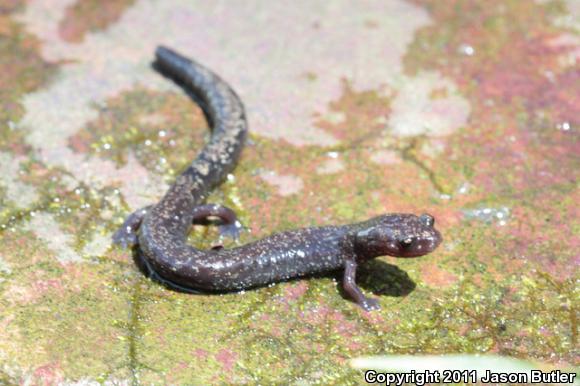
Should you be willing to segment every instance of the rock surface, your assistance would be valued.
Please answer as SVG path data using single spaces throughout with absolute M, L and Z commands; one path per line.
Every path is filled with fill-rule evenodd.
M 369 0 L 354 7 L 352 1 L 297 1 L 288 3 L 254 0 L 242 2 L 187 0 L 3 0 L 0 13 L 0 383 L 61 384 L 358 383 L 363 378 L 346 363 L 351 357 L 395 353 L 494 353 L 537 361 L 559 369 L 578 365 L 578 275 L 580 240 L 578 173 L 580 166 L 580 36 L 580 10 L 575 1 L 471 0 Z M 236 209 L 250 230 L 243 235 L 242 243 L 288 228 L 355 221 L 386 212 L 433 213 L 446 241 L 433 255 L 411 260 L 379 259 L 363 268 L 358 278 L 364 290 L 380 298 L 381 312 L 365 313 L 343 298 L 333 277 L 295 281 L 248 292 L 223 295 L 191 295 L 169 291 L 139 274 L 129 251 L 110 246 L 110 234 L 130 211 L 155 202 L 207 139 L 208 128 L 200 109 L 150 67 L 156 45 L 166 44 L 208 65 L 235 86 L 247 106 L 252 138 L 234 175 L 210 199 Z M 191 242 L 206 248 L 217 239 L 216 229 L 194 228 Z

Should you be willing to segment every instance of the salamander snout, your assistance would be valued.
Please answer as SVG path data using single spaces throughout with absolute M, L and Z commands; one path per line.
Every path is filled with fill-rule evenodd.
M 391 214 L 380 216 L 362 224 L 362 229 L 355 235 L 355 247 L 362 258 L 367 259 L 386 255 L 398 257 L 415 257 L 424 255 L 429 253 L 436 249 L 442 240 L 441 234 L 434 228 L 435 220 L 430 214 L 424 214 L 417 216 L 410 214 Z

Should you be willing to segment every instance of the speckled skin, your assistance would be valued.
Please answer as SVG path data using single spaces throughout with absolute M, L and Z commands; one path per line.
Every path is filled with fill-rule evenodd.
M 365 297 L 355 283 L 356 269 L 359 263 L 380 256 L 414 257 L 426 254 L 434 250 L 442 240 L 434 225 L 434 218 L 428 215 L 396 214 L 383 215 L 357 224 L 299 229 L 272 235 L 261 240 L 231 249 L 198 250 L 187 244 L 186 239 L 192 224 L 213 216 L 222 219 L 221 232 L 236 237 L 239 226 L 233 210 L 217 205 L 202 205 L 206 196 L 236 165 L 246 138 L 247 126 L 243 105 L 233 90 L 221 79 L 203 66 L 182 56 L 167 48 L 159 47 L 156 53 L 156 66 L 159 71 L 179 83 L 198 100 L 213 128 L 212 138 L 194 162 L 181 174 L 158 204 L 140 210 L 130 215 L 113 237 L 114 243 L 135 246 L 147 267 L 162 280 L 178 287 L 208 291 L 225 291 L 246 289 L 292 278 L 342 269 L 344 273 L 343 286 L 347 294 L 365 310 L 378 309 L 378 300 Z

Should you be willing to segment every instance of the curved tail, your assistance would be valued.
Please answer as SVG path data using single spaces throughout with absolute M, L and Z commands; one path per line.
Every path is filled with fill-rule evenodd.
M 216 74 L 204 66 L 166 47 L 161 46 L 156 49 L 156 60 L 153 65 L 159 72 L 173 80 L 187 91 L 203 110 L 212 128 L 212 137 L 200 154 L 182 174 L 182 176 L 192 177 L 200 183 L 206 191 L 211 189 L 221 182 L 227 173 L 231 172 L 238 160 L 247 135 L 247 124 L 244 107 L 240 99 L 233 89 Z

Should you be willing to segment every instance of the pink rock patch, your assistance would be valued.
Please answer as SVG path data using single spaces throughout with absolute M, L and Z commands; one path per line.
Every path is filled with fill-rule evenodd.
M 436 263 L 424 263 L 421 268 L 421 277 L 424 282 L 431 287 L 442 288 L 450 287 L 457 282 L 457 276 L 449 272 L 438 267 Z
M 238 355 L 232 351 L 228 349 L 221 349 L 215 356 L 216 360 L 220 362 L 222 364 L 224 371 L 228 372 L 232 371 L 236 362 Z
M 61 367 L 58 363 L 54 362 L 36 368 L 33 373 L 33 378 L 39 381 L 36 385 L 48 386 L 60 384 L 64 380 L 64 376 Z
M 296 176 L 290 175 L 281 175 L 273 171 L 265 171 L 260 174 L 261 178 L 269 184 L 278 188 L 277 193 L 282 197 L 289 196 L 295 194 L 299 192 L 303 189 L 304 184 L 301 178 Z
M 288 286 L 285 288 L 283 297 L 286 301 L 291 302 L 296 300 L 303 296 L 307 291 L 309 286 L 307 281 L 303 280 L 296 283 L 298 284 Z

